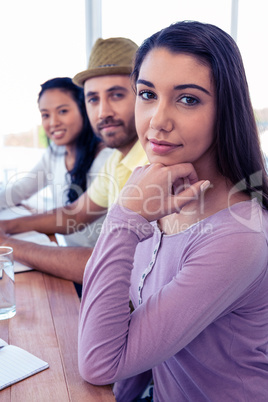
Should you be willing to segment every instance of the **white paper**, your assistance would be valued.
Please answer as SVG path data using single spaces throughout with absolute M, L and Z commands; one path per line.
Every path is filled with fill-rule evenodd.
M 0 390 L 26 378 L 39 372 L 49 367 L 48 363 L 38 358 L 37 357 L 21 348 L 11 345 L 5 344 L 7 343 L 0 338 Z

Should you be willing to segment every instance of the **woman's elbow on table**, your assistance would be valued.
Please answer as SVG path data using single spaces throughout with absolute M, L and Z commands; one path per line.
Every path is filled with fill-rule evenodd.
M 80 374 L 83 379 L 91 384 L 96 385 L 107 385 L 112 383 L 115 381 L 113 373 L 114 373 L 113 369 L 109 369 L 108 366 L 104 363 L 97 362 L 93 359 L 89 359 L 86 357 L 82 357 L 84 358 L 79 357 L 79 370 Z

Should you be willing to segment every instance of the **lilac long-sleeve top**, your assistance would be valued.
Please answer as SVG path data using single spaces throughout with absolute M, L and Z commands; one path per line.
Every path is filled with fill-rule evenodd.
M 152 373 L 154 384 L 154 402 L 159 401 L 268 401 L 268 391 L 268 213 L 261 208 L 256 200 L 238 203 L 209 217 L 181 232 L 171 235 L 162 234 L 155 223 L 150 224 L 141 216 L 117 205 L 112 207 L 107 217 L 100 237 L 85 270 L 79 329 L 79 369 L 84 379 L 95 384 L 104 384 L 117 382 L 114 389 L 118 401 L 131 401 L 142 389 Z M 129 308 L 129 296 L 135 308 L 131 315 Z

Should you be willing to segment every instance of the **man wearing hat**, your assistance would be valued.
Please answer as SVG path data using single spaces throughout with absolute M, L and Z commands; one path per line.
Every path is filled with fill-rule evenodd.
M 110 157 L 88 190 L 84 193 L 72 204 L 44 213 L 10 220 L 1 223 L 3 230 L 7 233 L 16 233 L 34 230 L 48 234 L 55 233 L 69 234 L 76 230 L 83 230 L 85 226 L 104 214 L 114 201 L 135 167 L 147 164 L 147 157 L 138 140 L 135 125 L 134 113 L 135 97 L 129 77 L 132 70 L 132 63 L 138 46 L 127 38 L 111 38 L 106 40 L 98 39 L 92 49 L 87 70 L 76 75 L 73 80 L 78 85 L 84 87 L 86 105 L 88 116 L 94 131 L 104 142 L 107 146 L 116 149 Z M 39 245 L 10 238 L 3 233 L 0 237 L 0 242 L 13 247 L 15 259 L 35 269 L 79 283 L 82 283 L 85 265 L 92 252 L 92 249 L 83 247 L 55 247 Z
M 138 45 L 126 38 L 111 38 L 106 40 L 98 39 L 93 48 L 89 62 L 88 69 L 76 75 L 72 80 L 78 85 L 84 87 L 86 105 L 88 116 L 94 131 L 105 143 L 109 147 L 117 149 L 109 159 L 92 185 L 88 190 L 88 194 L 91 200 L 98 205 L 106 209 L 113 203 L 125 183 L 136 166 L 144 165 L 147 161 L 147 157 L 137 138 L 134 115 L 135 95 L 129 77 L 132 70 L 132 63 Z

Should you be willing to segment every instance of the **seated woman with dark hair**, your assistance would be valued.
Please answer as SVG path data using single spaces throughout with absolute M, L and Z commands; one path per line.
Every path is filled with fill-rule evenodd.
M 42 120 L 42 124 L 48 138 L 49 146 L 36 166 L 22 178 L 9 184 L 0 194 L 0 208 L 6 208 L 20 204 L 47 186 L 51 190 L 53 207 L 56 208 L 73 202 L 88 188 L 112 151 L 104 145 L 100 139 L 95 136 L 87 116 L 83 90 L 72 82 L 71 78 L 61 77 L 48 80 L 42 84 L 38 97 L 38 104 Z M 66 243 L 74 245 L 94 246 L 99 233 L 103 218 L 99 218 L 90 228 L 85 227 L 81 232 L 65 236 Z
M 109 210 L 97 243 L 85 269 L 81 304 L 78 347 L 80 373 L 86 381 L 99 385 L 115 383 L 114 391 L 117 402 L 136 401 L 153 379 L 153 402 L 176 401 L 185 402 L 268 401 L 268 182 L 260 147 L 257 129 L 242 61 L 237 45 L 229 35 L 216 26 L 192 21 L 176 23 L 151 36 L 138 48 L 133 73 L 136 96 L 135 114 L 137 134 L 151 164 L 135 169 L 120 194 L 116 204 Z M 129 309 L 129 298 L 133 302 L 134 312 Z

